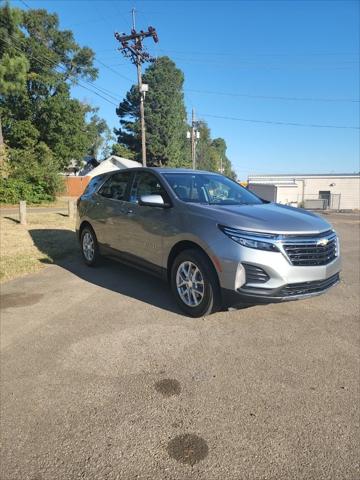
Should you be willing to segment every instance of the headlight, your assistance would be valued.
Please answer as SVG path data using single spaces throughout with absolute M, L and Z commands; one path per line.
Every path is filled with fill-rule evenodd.
M 243 246 L 250 248 L 263 250 L 267 251 L 278 252 L 280 251 L 275 243 L 263 241 L 263 238 L 275 239 L 277 235 L 267 234 L 259 234 L 251 232 L 244 231 L 237 229 L 220 225 L 219 224 L 219 229 L 230 238 L 234 241 Z

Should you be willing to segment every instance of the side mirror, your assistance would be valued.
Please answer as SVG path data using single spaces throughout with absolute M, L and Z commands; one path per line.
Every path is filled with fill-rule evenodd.
M 170 206 L 169 204 L 164 202 L 164 200 L 162 196 L 157 194 L 154 194 L 150 195 L 142 195 L 139 200 L 139 205 L 142 206 L 158 207 L 163 208 L 167 208 Z

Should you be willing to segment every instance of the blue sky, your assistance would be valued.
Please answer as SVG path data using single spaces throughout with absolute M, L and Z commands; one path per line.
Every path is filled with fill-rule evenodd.
M 287 173 L 348 172 L 359 171 L 359 130 L 352 128 L 332 128 L 288 125 L 235 120 L 236 119 L 359 128 L 359 3 L 354 1 L 164 1 L 24 0 L 31 8 L 45 8 L 59 15 L 61 29 L 72 29 L 77 41 L 92 48 L 98 60 L 99 77 L 94 84 L 110 92 L 112 102 L 117 103 L 114 98 L 121 99 L 136 79 L 135 67 L 118 52 L 113 32 L 129 32 L 131 24 L 131 8 L 136 7 L 137 29 L 146 29 L 150 24 L 156 27 L 160 41 L 157 46 L 150 40 L 146 42 L 151 54 L 170 56 L 185 73 L 185 97 L 188 116 L 194 107 L 197 117 L 207 121 L 214 137 L 224 137 L 228 146 L 228 155 L 241 179 L 252 173 Z M 99 114 L 106 119 L 111 128 L 119 126 L 114 106 L 87 90 L 77 87 L 74 91 L 75 96 L 100 108 Z M 19 0 L 14 0 L 11 4 L 25 8 Z

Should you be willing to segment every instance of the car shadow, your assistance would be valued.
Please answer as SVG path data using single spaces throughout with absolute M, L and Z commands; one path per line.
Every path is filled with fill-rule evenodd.
M 84 280 L 98 286 L 152 305 L 175 313 L 181 314 L 180 310 L 172 299 L 170 288 L 165 282 L 158 278 L 149 274 L 127 266 L 110 259 L 102 258 L 99 266 L 93 267 L 86 266 L 82 259 L 80 250 L 76 236 L 74 231 L 63 229 L 30 229 L 29 232 L 36 247 L 48 257 L 43 260 L 44 263 L 52 263 L 58 265 Z

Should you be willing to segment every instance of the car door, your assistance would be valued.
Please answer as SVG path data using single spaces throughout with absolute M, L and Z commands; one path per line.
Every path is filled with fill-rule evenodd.
M 126 219 L 128 212 L 127 203 L 129 192 L 131 174 L 130 170 L 113 174 L 102 186 L 97 193 L 95 198 L 96 206 L 96 227 L 95 229 L 99 243 L 104 247 L 122 252 L 124 244 L 124 231 L 126 227 Z
M 156 194 L 161 195 L 166 203 L 170 202 L 169 196 L 158 177 L 150 172 L 143 171 L 141 172 L 136 172 L 130 193 L 129 206 L 129 211 L 126 221 L 128 225 L 126 231 L 131 235 L 125 248 L 131 259 L 146 268 L 155 269 L 162 267 L 163 253 L 163 240 L 164 230 L 171 221 L 171 208 L 167 208 L 144 206 L 139 205 L 139 200 L 142 195 L 147 195 Z

